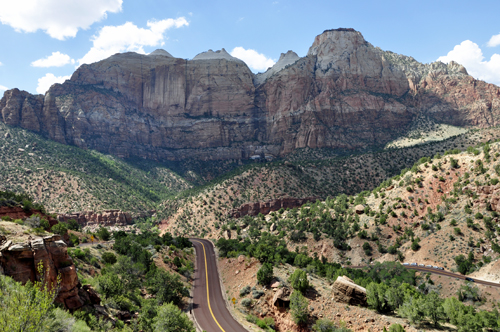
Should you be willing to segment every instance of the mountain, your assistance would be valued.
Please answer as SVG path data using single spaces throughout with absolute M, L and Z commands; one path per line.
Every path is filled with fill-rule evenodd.
M 476 80 L 467 74 L 465 67 L 452 62 L 447 65 L 440 62 L 421 64 L 412 58 L 379 49 L 366 42 L 361 33 L 351 29 L 326 30 L 316 37 L 306 57 L 299 58 L 292 51 L 283 55 L 275 66 L 262 74 L 254 75 L 244 63 L 228 54 L 225 50 L 203 52 L 191 60 L 175 58 L 162 49 L 147 55 L 132 53 L 117 54 L 99 62 L 79 67 L 68 82 L 53 85 L 45 95 L 33 95 L 17 89 L 7 90 L 0 101 L 1 119 L 6 124 L 32 130 L 58 142 L 124 157 L 139 157 L 154 160 L 243 160 L 265 156 L 282 157 L 302 148 L 326 148 L 350 151 L 382 146 L 404 134 L 416 118 L 426 116 L 438 123 L 467 127 L 480 128 L 498 125 L 500 113 L 500 90 L 497 86 Z

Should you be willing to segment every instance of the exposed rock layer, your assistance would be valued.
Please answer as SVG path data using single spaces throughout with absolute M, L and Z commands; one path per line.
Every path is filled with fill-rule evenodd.
M 118 210 L 108 210 L 101 212 L 95 212 L 91 211 L 81 212 L 66 214 L 62 214 L 58 215 L 58 221 L 66 222 L 72 219 L 76 220 L 80 226 L 84 227 L 93 225 L 112 226 L 123 226 L 131 224 L 133 220 L 131 213 Z
M 54 287 L 58 287 L 59 291 L 55 301 L 62 304 L 68 309 L 76 309 L 81 307 L 86 304 L 85 299 L 91 300 L 96 300 L 95 292 L 91 292 L 85 289 L 81 289 L 81 285 L 78 279 L 75 267 L 67 252 L 67 247 L 65 243 L 59 235 L 32 238 L 28 243 L 15 243 L 3 237 L 0 237 L 0 266 L 3 271 L 2 273 L 22 283 L 38 281 L 43 280 Z M 43 265 L 43 271 L 37 268 L 41 262 Z M 57 284 L 58 275 L 60 278 L 60 284 Z
M 497 86 L 476 80 L 468 75 L 464 67 L 452 62 L 448 65 L 438 62 L 426 65 L 419 63 L 412 58 L 383 51 L 366 42 L 360 33 L 351 29 L 328 30 L 316 37 L 307 55 L 298 59 L 289 52 L 266 74 L 254 75 L 244 63 L 232 57 L 224 51 L 202 53 L 192 60 L 178 59 L 163 51 L 156 51 L 148 55 L 132 53 L 117 54 L 94 64 L 81 66 L 66 83 L 53 85 L 45 95 L 34 96 L 16 89 L 6 91 L 0 102 L 1 119 L 6 123 L 38 132 L 56 141 L 126 157 L 136 156 L 152 159 L 245 159 L 257 154 L 282 156 L 300 148 L 360 149 L 385 144 L 398 136 L 417 114 L 425 114 L 438 122 L 460 126 L 485 127 L 498 125 L 500 116 L 500 90 Z
M 345 276 L 339 276 L 332 286 L 334 296 L 334 300 L 338 302 L 346 303 L 352 305 L 366 305 L 366 289 L 356 284 L 349 278 Z

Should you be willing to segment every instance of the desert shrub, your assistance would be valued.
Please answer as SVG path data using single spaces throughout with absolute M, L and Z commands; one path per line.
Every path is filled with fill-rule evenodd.
M 241 305 L 245 307 L 250 307 L 251 303 L 252 305 L 252 300 L 248 298 L 245 298 L 241 300 Z
M 240 291 L 240 297 L 241 297 L 245 296 L 251 292 L 251 287 L 247 285 L 248 286 L 243 287 Z
M 111 264 L 111 265 L 116 263 L 117 259 L 116 255 L 114 253 L 110 252 L 106 252 L 102 254 L 102 261 L 106 264 Z

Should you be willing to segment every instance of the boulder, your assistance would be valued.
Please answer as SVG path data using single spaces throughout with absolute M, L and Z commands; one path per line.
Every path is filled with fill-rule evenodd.
M 274 294 L 272 301 L 272 305 L 276 307 L 283 308 L 288 308 L 290 305 L 290 298 L 291 292 L 289 288 L 285 287 L 284 287 L 280 289 Z
M 339 276 L 332 286 L 333 293 L 335 301 L 345 303 L 352 305 L 361 305 L 366 306 L 366 289 L 354 283 L 352 280 L 345 276 Z
M 354 208 L 355 212 L 358 214 L 363 214 L 364 212 L 365 207 L 363 205 L 359 204 L 360 205 L 356 205 Z

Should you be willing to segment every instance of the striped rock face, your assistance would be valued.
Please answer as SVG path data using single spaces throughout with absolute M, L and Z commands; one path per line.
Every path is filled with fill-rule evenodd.
M 366 42 L 361 33 L 350 29 L 326 30 L 316 37 L 307 55 L 301 58 L 292 52 L 286 52 L 274 66 L 264 73 L 256 75 L 241 61 L 228 54 L 225 50 L 204 52 L 189 60 L 172 57 L 168 52 L 160 50 L 147 55 L 132 53 L 117 54 L 99 62 L 79 67 L 68 82 L 53 85 L 45 95 L 34 95 L 15 89 L 6 91 L 0 102 L 0 118 L 3 122 L 38 132 L 58 142 L 94 149 L 121 157 L 138 157 L 156 160 L 239 160 L 262 156 L 266 158 L 286 155 L 300 148 L 328 148 L 350 150 L 381 146 L 400 136 L 417 115 L 425 115 L 440 123 L 473 127 L 498 126 L 500 117 L 500 90 L 497 86 L 476 80 L 468 75 L 464 67 L 452 62 L 447 65 L 440 62 L 421 64 L 412 58 L 379 49 Z

